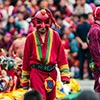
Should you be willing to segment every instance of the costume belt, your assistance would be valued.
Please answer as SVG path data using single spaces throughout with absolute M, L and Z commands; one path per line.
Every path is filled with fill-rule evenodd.
M 53 71 L 55 69 L 56 65 L 51 66 L 51 65 L 39 64 L 34 64 L 30 67 L 38 69 L 49 72 Z

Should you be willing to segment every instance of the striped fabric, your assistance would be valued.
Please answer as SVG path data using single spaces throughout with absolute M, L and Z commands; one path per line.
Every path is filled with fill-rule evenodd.
M 46 57 L 44 61 L 45 64 L 48 64 L 50 61 L 50 57 L 52 45 L 52 41 L 53 33 L 51 29 L 50 30 L 48 34 L 47 48 L 46 53 Z M 42 58 L 42 51 L 41 46 L 36 46 L 39 45 L 40 45 L 40 43 L 38 35 L 35 30 L 33 33 L 33 34 L 35 42 L 36 48 L 36 52 L 37 58 L 40 62 Z

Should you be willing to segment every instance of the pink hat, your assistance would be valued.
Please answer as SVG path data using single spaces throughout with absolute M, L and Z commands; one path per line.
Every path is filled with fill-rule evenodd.
M 20 35 L 21 35 L 25 34 L 25 30 L 23 29 L 20 30 Z
M 5 36 L 10 37 L 12 35 L 8 32 L 6 32 Z

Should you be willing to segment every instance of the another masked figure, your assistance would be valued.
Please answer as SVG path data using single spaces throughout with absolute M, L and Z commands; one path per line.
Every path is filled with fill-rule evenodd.
M 100 94 L 100 7 L 95 7 L 97 8 L 93 11 L 94 23 L 94 24 L 91 28 L 88 34 L 88 41 L 90 52 L 92 56 L 92 63 L 90 65 L 91 70 L 93 71 L 95 82 L 94 88 L 96 92 Z

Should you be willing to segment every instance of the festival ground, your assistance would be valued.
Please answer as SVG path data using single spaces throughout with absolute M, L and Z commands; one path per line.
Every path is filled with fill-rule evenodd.
M 94 82 L 94 80 L 90 80 L 86 79 L 84 80 L 76 80 L 78 81 L 80 85 L 82 90 L 84 89 L 88 89 L 93 90 Z

